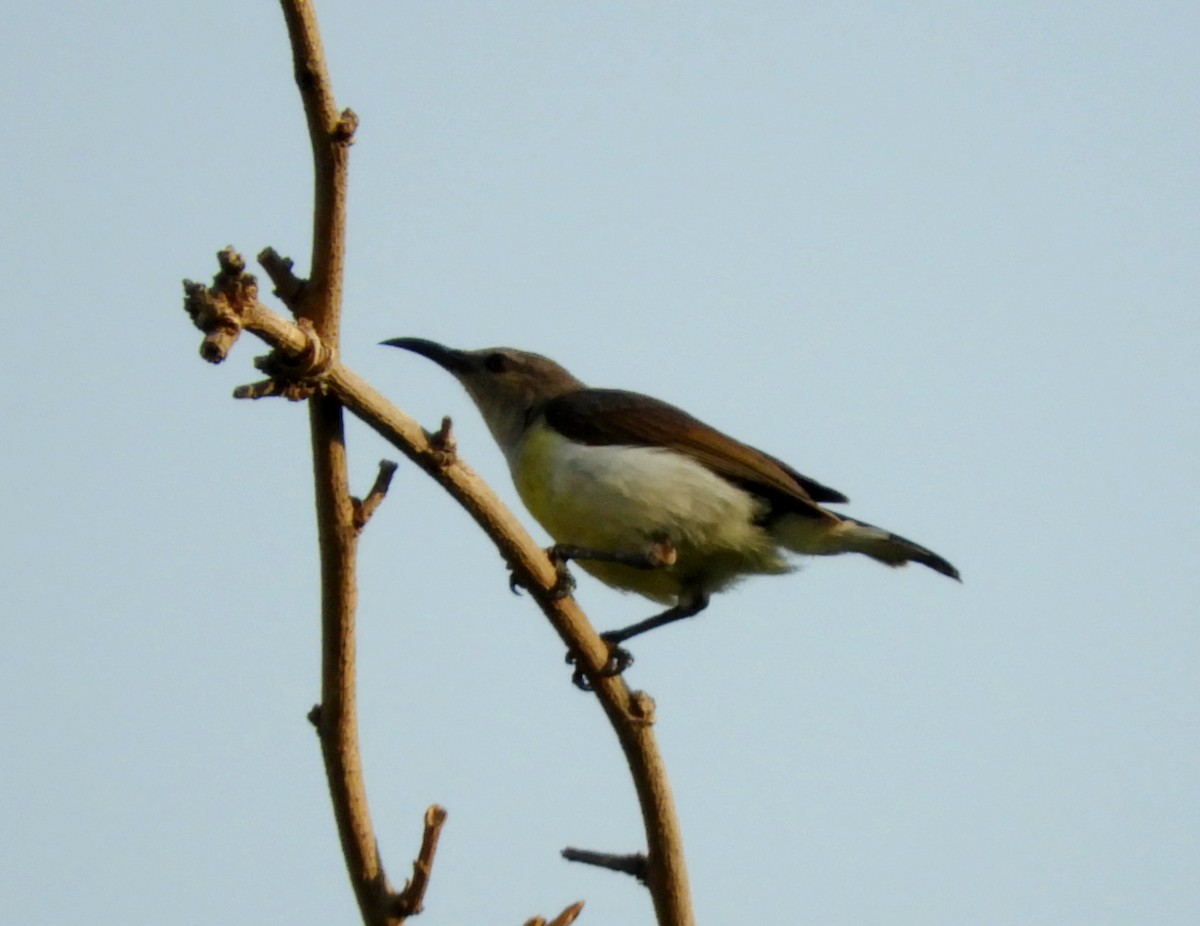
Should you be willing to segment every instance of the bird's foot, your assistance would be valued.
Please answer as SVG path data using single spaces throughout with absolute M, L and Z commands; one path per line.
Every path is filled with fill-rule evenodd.
M 551 598 L 557 600 L 568 597 L 574 590 L 576 583 L 567 566 L 567 557 L 563 557 L 556 554 L 556 548 L 552 547 L 545 551 L 553 563 L 556 574 L 555 582 L 548 591 Z M 522 590 L 531 588 L 525 580 L 518 577 L 516 569 L 510 565 L 509 588 L 513 594 L 520 595 Z
M 632 652 L 619 645 L 612 637 L 616 634 L 607 632 L 601 634 L 601 638 L 609 647 L 609 655 L 604 667 L 597 673 L 602 677 L 612 677 L 620 675 L 635 662 Z M 572 681 L 577 688 L 584 691 L 592 691 L 592 686 L 584 671 L 573 654 L 568 653 L 566 659 L 568 663 L 574 666 Z

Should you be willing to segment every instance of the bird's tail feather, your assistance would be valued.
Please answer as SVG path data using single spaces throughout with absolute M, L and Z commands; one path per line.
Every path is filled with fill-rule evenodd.
M 776 522 L 774 536 L 777 541 L 797 553 L 812 555 L 831 555 L 849 552 L 861 553 L 889 566 L 898 567 L 914 561 L 960 582 L 958 570 L 946 560 L 932 551 L 896 534 L 843 515 L 836 515 L 836 522 L 793 516 Z

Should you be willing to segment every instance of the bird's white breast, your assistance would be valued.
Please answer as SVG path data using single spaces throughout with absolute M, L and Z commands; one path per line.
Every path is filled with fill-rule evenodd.
M 762 503 L 752 495 L 727 482 L 690 457 L 665 449 L 624 446 L 587 446 L 567 439 L 539 421 L 507 456 L 517 490 L 528 509 L 557 542 L 610 552 L 642 553 L 655 541 L 666 540 L 676 548 L 679 560 L 671 570 L 638 571 L 625 567 L 608 568 L 584 561 L 580 564 L 608 583 L 664 600 L 679 592 L 679 582 L 702 574 L 710 591 L 727 584 L 743 572 L 778 572 L 787 569 L 766 532 L 755 523 Z

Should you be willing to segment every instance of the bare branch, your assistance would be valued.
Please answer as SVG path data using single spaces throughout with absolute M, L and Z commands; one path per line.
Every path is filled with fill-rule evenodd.
M 631 875 L 643 883 L 647 881 L 647 856 L 642 853 L 620 855 L 567 847 L 561 851 L 562 856 L 569 861 L 579 862 Z
M 447 462 L 446 454 L 417 422 L 390 403 L 380 392 L 335 359 L 319 381 L 330 396 L 319 397 L 325 401 L 339 401 L 433 478 L 474 518 L 507 560 L 516 582 L 528 589 L 588 679 L 621 744 L 637 790 L 647 838 L 646 880 L 661 926 L 689 926 L 694 923 L 680 830 L 665 770 L 653 733 L 654 705 L 648 694 L 631 691 L 622 677 L 603 674 L 610 652 L 573 599 L 556 593 L 557 573 L 549 558 L 485 482 L 458 456 Z M 297 355 L 309 349 L 309 338 L 296 326 L 256 301 L 244 311 L 243 326 L 283 354 Z M 323 715 L 330 702 L 324 698 Z

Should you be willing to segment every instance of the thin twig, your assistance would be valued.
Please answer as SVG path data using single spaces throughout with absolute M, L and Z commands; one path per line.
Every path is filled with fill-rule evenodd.
M 570 926 L 579 915 L 584 906 L 584 901 L 579 901 L 564 909 L 561 913 L 548 923 L 544 917 L 536 916 L 526 921 L 525 926 Z
M 578 917 L 584 906 L 584 901 L 578 901 L 563 910 L 554 920 L 550 921 L 546 926 L 568 926 Z
M 413 876 L 406 884 L 403 890 L 392 899 L 392 911 L 396 916 L 405 917 L 422 913 L 424 896 L 428 886 L 440 833 L 447 817 L 446 811 L 438 805 L 432 805 L 426 811 L 422 843 L 417 857 L 413 864 Z
M 234 399 L 248 399 L 253 400 L 280 395 L 284 395 L 284 384 L 279 380 L 273 378 L 235 387 L 232 394 Z
M 351 499 L 354 506 L 354 521 L 356 528 L 360 531 L 365 527 L 369 520 L 386 496 L 389 486 L 398 466 L 396 462 L 384 459 L 380 461 L 379 468 L 375 481 L 367 496 L 363 500 Z
M 645 883 L 647 876 L 647 856 L 642 853 L 620 855 L 567 847 L 561 853 L 564 859 L 591 865 L 630 875 Z

